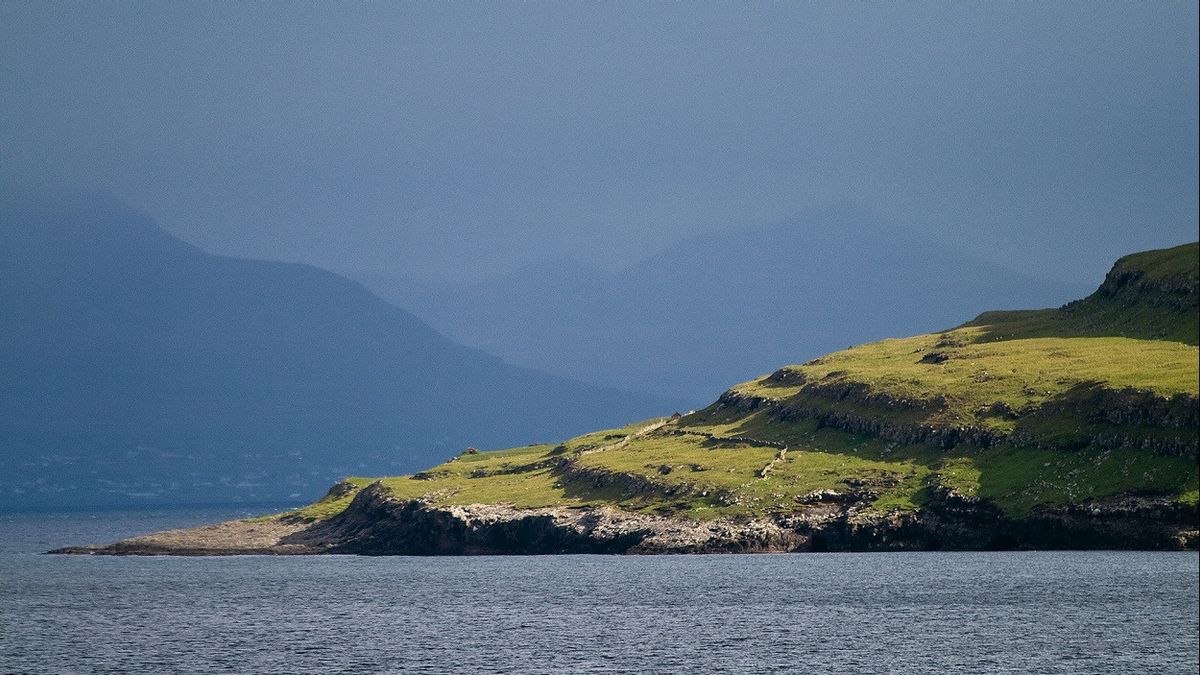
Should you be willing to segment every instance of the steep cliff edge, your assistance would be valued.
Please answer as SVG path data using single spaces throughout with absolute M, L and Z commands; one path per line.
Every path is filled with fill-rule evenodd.
M 245 520 L 137 537 L 107 546 L 68 547 L 52 553 L 111 555 L 300 555 L 323 554 L 395 555 L 642 554 L 862 551 L 1130 548 L 1157 550 L 1196 549 L 1197 539 L 1194 509 L 1162 499 L 1129 497 L 1040 510 L 1014 521 L 987 503 L 942 490 L 919 511 L 881 513 L 865 508 L 860 496 L 816 495 L 789 514 L 705 520 L 631 512 L 608 506 L 519 508 L 502 505 L 439 505 L 425 500 L 399 499 L 380 482 L 361 489 L 345 510 L 325 520 Z

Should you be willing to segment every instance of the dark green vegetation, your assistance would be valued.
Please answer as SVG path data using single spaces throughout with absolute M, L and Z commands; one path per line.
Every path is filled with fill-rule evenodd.
M 860 345 L 735 386 L 709 407 L 681 417 L 646 422 L 578 437 L 557 446 L 531 446 L 493 453 L 466 454 L 415 475 L 380 479 L 395 497 L 440 505 L 501 504 L 519 508 L 610 505 L 626 511 L 697 519 L 781 516 L 839 504 L 855 504 L 859 514 L 919 513 L 930 501 L 951 495 L 1016 521 L 1051 510 L 1139 497 L 1195 511 L 1198 495 L 1197 447 L 1200 443 L 1197 346 L 1197 244 L 1121 258 L 1096 294 L 1055 311 L 987 314 L 946 332 Z M 368 479 L 355 479 L 338 494 L 297 514 L 317 519 L 335 514 Z
M 516 367 L 448 340 L 410 314 L 383 301 L 352 281 L 310 266 L 214 256 L 174 238 L 139 213 L 103 194 L 19 196 L 0 190 L 0 506 L 290 500 L 317 492 L 339 476 L 373 467 L 398 473 L 419 469 L 469 444 L 500 448 L 531 438 L 553 439 L 672 409 L 669 401 L 587 385 Z

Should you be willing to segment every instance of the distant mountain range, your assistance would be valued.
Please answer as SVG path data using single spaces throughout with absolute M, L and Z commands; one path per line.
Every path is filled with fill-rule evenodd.
M 0 506 L 260 500 L 306 497 L 346 473 L 400 473 L 432 464 L 471 445 L 486 448 L 563 437 L 589 429 L 672 411 L 673 401 L 595 386 L 516 366 L 447 339 L 413 315 L 376 297 L 357 283 L 311 266 L 213 256 L 171 236 L 142 214 L 104 194 L 19 194 L 5 189 L 0 202 Z
M 363 283 L 388 300 L 406 308 L 452 338 L 519 364 L 590 382 L 681 398 L 698 407 L 722 391 L 729 382 L 744 380 L 784 362 L 800 362 L 853 343 L 930 331 L 990 308 L 1051 307 L 1088 293 L 1088 286 L 1037 279 L 961 253 L 952 242 L 931 240 L 887 223 L 852 205 L 837 203 L 770 226 L 739 228 L 690 238 L 612 273 L 587 264 L 551 259 L 481 283 L 440 284 L 397 277 L 362 277 Z

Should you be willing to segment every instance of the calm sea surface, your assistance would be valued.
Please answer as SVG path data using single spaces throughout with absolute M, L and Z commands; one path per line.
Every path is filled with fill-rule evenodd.
M 583 556 L 444 558 L 369 558 L 351 557 L 131 558 L 43 556 L 36 552 L 67 544 L 110 541 L 130 534 L 245 515 L 245 509 L 52 514 L 0 514 L 0 672 L 264 673 L 399 672 L 962 672 L 1196 673 L 1198 665 L 1198 556 L 1194 553 L 959 553 L 640 557 Z

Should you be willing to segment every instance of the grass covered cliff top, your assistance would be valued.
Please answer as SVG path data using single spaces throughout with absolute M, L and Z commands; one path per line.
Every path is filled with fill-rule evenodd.
M 1191 243 L 1171 248 L 1142 252 L 1122 257 L 1114 265 L 1099 288 L 1089 296 L 1053 310 L 992 311 L 984 313 L 966 325 L 980 327 L 980 340 L 1007 340 L 1035 337 L 1124 337 L 1174 341 L 1192 345 L 1200 344 L 1200 294 L 1196 291 L 1200 283 L 1200 243 Z
M 1055 310 L 986 313 L 964 325 L 941 333 L 881 341 L 838 352 L 736 386 L 703 411 L 580 436 L 562 443 L 463 455 L 415 475 L 377 479 L 399 497 L 441 504 L 505 504 L 520 508 L 606 506 L 699 519 L 783 514 L 853 501 L 869 513 L 917 510 L 940 490 L 987 501 L 1011 517 L 1021 518 L 1041 508 L 1130 495 L 1162 497 L 1195 507 L 1199 496 L 1197 458 L 1200 435 L 1197 282 L 1200 260 L 1196 244 L 1122 257 L 1094 295 Z M 327 497 L 291 516 L 318 519 L 340 512 L 360 488 L 376 479 L 354 478 L 336 486 Z

